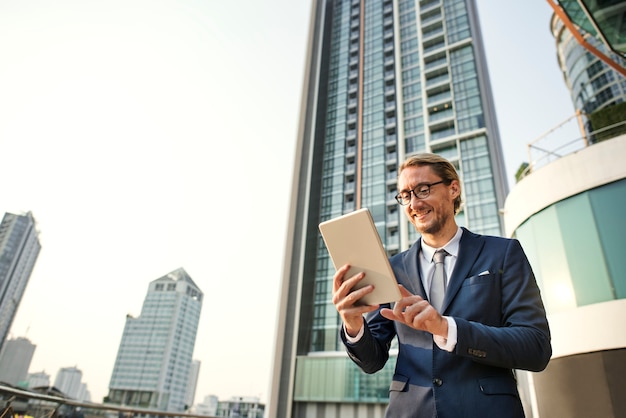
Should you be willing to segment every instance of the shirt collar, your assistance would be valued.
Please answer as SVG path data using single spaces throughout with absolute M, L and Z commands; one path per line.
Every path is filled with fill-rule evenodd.
M 420 240 L 421 244 L 421 252 L 426 261 L 431 262 L 433 259 L 434 253 L 439 249 L 445 249 L 451 256 L 458 257 L 459 247 L 460 243 L 460 239 L 463 231 L 459 226 L 457 231 L 451 240 L 442 247 L 438 248 L 432 247 L 425 243 L 423 239 Z

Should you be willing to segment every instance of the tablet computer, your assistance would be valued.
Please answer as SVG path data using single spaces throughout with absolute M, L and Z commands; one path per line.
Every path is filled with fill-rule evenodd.
M 359 303 L 371 305 L 392 302 L 401 299 L 401 294 L 386 253 L 370 212 L 366 207 L 319 224 L 319 229 L 336 270 L 347 263 L 351 266 L 345 277 L 348 278 L 362 271 L 365 272 L 365 276 L 354 289 L 366 286 L 370 284 L 374 285 L 374 291 L 360 299 Z

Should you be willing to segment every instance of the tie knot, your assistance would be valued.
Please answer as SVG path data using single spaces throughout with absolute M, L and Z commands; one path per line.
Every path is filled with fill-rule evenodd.
M 438 263 L 443 263 L 446 256 L 449 255 L 446 250 L 441 249 L 436 251 L 433 257 L 434 262 L 437 264 Z

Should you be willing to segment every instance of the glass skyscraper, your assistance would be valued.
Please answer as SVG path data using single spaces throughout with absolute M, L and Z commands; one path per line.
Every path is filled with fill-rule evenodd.
M 504 166 L 475 3 L 471 0 L 313 0 L 290 216 L 278 321 L 276 353 L 269 411 L 269 417 L 342 416 L 381 417 L 388 400 L 388 390 L 395 362 L 394 351 L 385 369 L 374 375 L 365 375 L 347 358 L 338 335 L 339 317 L 331 302 L 332 278 L 335 271 L 318 230 L 319 223 L 363 207 L 370 208 L 379 233 L 389 255 L 405 250 L 419 237 L 394 200 L 398 165 L 409 154 L 434 151 L 452 161 L 461 175 L 465 203 L 456 222 L 478 233 L 502 235 L 503 229 L 499 212 L 507 192 Z
M 5 213 L 0 226 L 0 350 L 7 337 L 41 248 L 34 218 L 30 212 L 23 215 Z
M 127 316 L 109 387 L 109 395 L 105 398 L 104 403 L 174 412 L 184 412 L 190 372 L 192 368 L 192 359 L 202 304 L 203 294 L 184 269 L 180 268 L 150 283 L 140 316 L 136 318 Z
M 580 44 L 555 13 L 551 21 L 551 29 L 556 41 L 557 54 L 558 62 L 575 108 L 581 113 L 585 124 L 586 135 L 593 140 L 592 128 L 588 119 L 589 115 L 595 111 L 626 101 L 626 78 Z M 602 43 L 594 37 L 588 36 L 585 41 L 620 65 L 626 69 L 626 59 L 613 52 Z M 626 3 L 619 5 L 619 9 L 626 9 Z

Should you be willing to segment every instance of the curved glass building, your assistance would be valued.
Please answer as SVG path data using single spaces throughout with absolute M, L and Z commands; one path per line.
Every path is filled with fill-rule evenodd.
M 626 101 L 626 78 L 608 65 L 578 42 L 555 13 L 551 21 L 551 29 L 556 41 L 557 55 L 558 62 L 571 95 L 572 101 L 576 109 L 584 115 L 588 115 L 595 111 Z M 588 35 L 585 40 L 594 47 L 617 63 L 626 68 L 626 61 L 608 48 L 597 39 Z M 591 137 L 591 127 L 587 120 L 585 127 L 588 136 Z
M 552 333 L 553 357 L 546 370 L 538 374 L 520 372 L 520 378 L 528 382 L 527 402 L 532 406 L 534 417 L 617 417 L 626 415 L 626 400 L 623 395 L 626 379 L 626 335 L 624 323 L 626 311 L 626 220 L 623 215 L 626 204 L 626 168 L 622 160 L 626 153 L 626 134 L 598 143 L 546 165 L 521 180 L 508 195 L 505 205 L 504 218 L 507 236 L 514 236 L 520 240 L 532 265 L 541 289 Z

